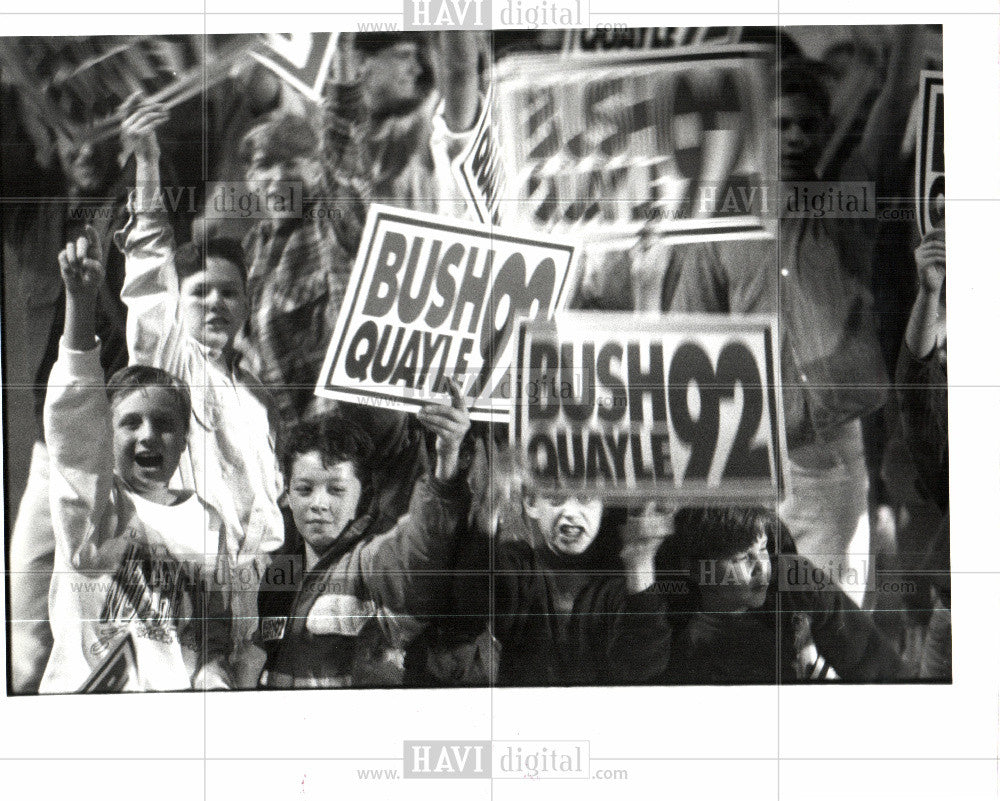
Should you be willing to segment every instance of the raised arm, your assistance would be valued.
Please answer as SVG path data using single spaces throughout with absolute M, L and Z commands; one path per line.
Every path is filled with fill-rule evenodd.
M 415 487 L 407 515 L 402 518 L 394 529 L 371 542 L 362 553 L 362 568 L 370 592 L 379 607 L 409 615 L 425 613 L 433 609 L 447 595 L 451 579 L 445 573 L 455 553 L 457 533 L 468 521 L 471 497 L 465 476 L 459 465 L 459 449 L 471 423 L 456 382 L 451 381 L 452 406 L 428 405 L 417 416 L 437 440 L 437 459 L 433 475 L 422 479 Z
M 945 232 L 941 230 L 933 230 L 928 232 L 915 252 L 918 275 L 918 294 L 911 313 L 905 335 L 906 345 L 915 358 L 924 359 L 930 356 L 936 344 L 942 291 L 946 270 Z
M 125 276 L 121 296 L 128 310 L 126 332 L 130 361 L 171 369 L 181 337 L 179 314 L 179 286 L 174 262 L 175 246 L 173 232 L 168 220 L 160 178 L 160 151 L 155 131 L 167 118 L 167 111 L 157 104 L 145 103 L 134 97 L 126 101 L 126 116 L 122 126 L 122 140 L 124 151 L 134 153 L 136 161 L 136 187 L 129 201 L 130 218 L 125 228 L 116 234 L 116 239 L 125 254 Z
M 918 275 L 918 295 L 911 313 L 896 367 L 895 383 L 902 433 L 923 489 L 943 510 L 948 504 L 947 390 L 945 369 L 935 356 L 941 314 L 946 270 L 944 231 L 930 231 L 916 251 Z
M 328 190 L 332 195 L 325 200 L 329 204 L 336 204 L 329 216 L 339 242 L 351 255 L 356 254 L 372 194 L 374 163 L 369 146 L 371 131 L 371 115 L 364 96 L 363 81 L 360 74 L 353 42 L 353 34 L 341 33 L 338 39 L 336 74 L 329 75 L 323 90 L 322 111 L 323 126 L 321 148 Z
M 655 580 L 655 560 L 657 552 L 664 542 L 673 532 L 673 511 L 659 508 L 655 502 L 649 502 L 640 514 L 629 518 L 623 533 L 623 545 L 621 556 L 625 569 L 626 593 L 635 594 L 643 592 L 652 586 Z
M 480 111 L 478 60 L 480 51 L 478 37 L 474 31 L 442 31 L 439 38 L 441 59 L 440 71 L 441 91 L 444 103 L 444 119 L 449 130 L 455 133 L 468 131 L 474 126 Z
M 923 51 L 923 38 L 920 26 L 897 25 L 891 28 L 884 81 L 866 122 L 860 142 L 850 157 L 840 178 L 847 180 L 880 180 L 893 160 L 897 157 L 903 140 L 912 103 L 918 90 L 919 66 L 916 59 Z
M 108 508 L 113 479 L 111 416 L 105 390 L 99 343 L 95 335 L 95 308 L 97 295 L 104 276 L 96 232 L 88 226 L 87 235 L 67 244 L 58 258 L 66 293 L 66 317 L 58 358 L 50 374 L 44 409 L 44 424 L 51 465 L 49 497 L 57 549 L 76 570 L 110 572 L 116 567 L 124 551 L 125 537 L 101 542 L 105 527 L 100 524 Z
M 899 654 L 874 625 L 869 614 L 861 609 L 841 590 L 832 587 L 806 592 L 782 592 L 782 615 L 800 611 L 806 613 L 810 619 L 813 638 L 820 655 L 833 666 L 839 676 L 846 681 L 873 683 L 897 681 L 905 677 L 905 669 Z M 805 557 L 785 555 L 781 570 L 801 570 L 801 575 L 813 575 L 817 570 Z M 801 564 L 800 569 L 794 566 L 795 560 Z

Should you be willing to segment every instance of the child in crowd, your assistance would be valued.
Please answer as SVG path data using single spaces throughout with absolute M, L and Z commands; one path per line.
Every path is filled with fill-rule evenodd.
M 231 584 L 234 622 L 234 661 L 237 667 L 237 687 L 254 686 L 264 656 L 250 644 L 257 624 L 256 595 L 266 556 L 283 543 L 283 522 L 277 502 L 282 487 L 275 451 L 275 424 L 263 384 L 241 367 L 234 343 L 248 316 L 245 269 L 240 245 L 227 239 L 176 248 L 161 194 L 157 129 L 168 117 L 162 106 L 130 99 L 122 129 L 123 145 L 136 157 L 136 191 L 130 200 L 131 219 L 119 236 L 126 258 L 122 298 L 128 308 L 127 337 L 131 363 L 158 366 L 187 381 L 192 391 L 191 441 L 181 457 L 177 483 L 202 495 L 221 515 L 227 531 L 226 551 L 233 569 L 226 580 Z
M 454 567 L 450 617 L 441 617 L 442 636 L 423 653 L 408 654 L 408 682 L 432 686 L 450 685 L 551 686 L 639 684 L 653 681 L 665 668 L 672 648 L 667 599 L 655 585 L 655 554 L 670 532 L 669 520 L 656 513 L 626 520 L 624 509 L 607 509 L 599 497 L 524 491 L 518 501 L 504 502 L 498 512 L 494 537 L 474 536 L 462 544 Z
M 365 514 L 370 491 L 370 438 L 356 425 L 340 416 L 300 423 L 291 432 L 282 457 L 287 481 L 286 499 L 291 518 L 284 555 L 271 563 L 261 588 L 259 605 L 262 617 L 260 635 L 269 656 L 260 685 L 272 688 L 309 687 L 385 686 L 402 685 L 404 649 L 424 630 L 427 617 L 437 614 L 450 582 L 447 572 L 456 547 L 456 535 L 469 515 L 470 494 L 459 461 L 459 449 L 471 423 L 456 383 L 451 382 L 452 406 L 428 405 L 416 416 L 436 438 L 436 462 L 433 472 L 417 482 L 408 512 L 390 531 L 374 536 L 366 535 L 370 522 Z
M 51 461 L 50 494 L 56 549 L 49 599 L 54 645 L 39 691 L 46 693 L 79 691 L 124 638 L 131 638 L 135 662 L 123 686 L 128 690 L 224 689 L 231 685 L 225 661 L 229 649 L 230 623 L 214 580 L 217 553 L 224 547 L 224 526 L 218 514 L 192 491 L 175 491 L 168 486 L 186 446 L 191 407 L 190 391 L 184 382 L 156 367 L 129 366 L 113 374 L 105 391 L 99 341 L 95 335 L 95 302 L 104 276 L 96 238 L 81 237 L 58 255 L 66 293 L 66 318 L 58 358 L 50 374 L 44 412 L 44 425 Z
M 668 669 L 661 680 L 666 684 L 771 684 L 838 677 L 853 682 L 885 682 L 903 679 L 901 659 L 875 627 L 869 616 L 854 604 L 832 577 L 795 552 L 790 533 L 774 512 L 758 508 L 681 508 L 674 520 L 676 535 L 659 557 L 664 576 L 678 571 L 688 577 L 673 588 L 670 604 L 675 626 Z

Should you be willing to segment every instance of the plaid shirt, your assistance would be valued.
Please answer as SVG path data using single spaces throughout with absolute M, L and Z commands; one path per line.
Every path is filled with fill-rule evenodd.
M 326 178 L 317 198 L 306 198 L 302 218 L 264 221 L 250 233 L 244 243 L 249 265 L 248 293 L 252 311 L 250 319 L 250 346 L 258 375 L 273 393 L 283 425 L 290 425 L 301 417 L 309 405 L 343 298 L 364 222 L 369 191 L 364 175 L 354 166 L 364 160 L 361 90 L 358 84 L 335 85 L 328 82 L 323 147 Z

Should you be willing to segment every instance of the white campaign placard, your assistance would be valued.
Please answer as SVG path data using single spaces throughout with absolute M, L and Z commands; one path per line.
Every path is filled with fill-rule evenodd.
M 455 179 L 465 199 L 469 201 L 480 222 L 500 225 L 500 200 L 504 197 L 505 185 L 503 166 L 500 158 L 493 126 L 493 93 L 491 88 L 484 102 L 483 111 L 477 124 L 474 135 L 465 149 L 451 164 Z
M 917 207 L 917 219 L 921 236 L 944 225 L 945 178 L 944 155 L 944 93 L 942 72 L 922 71 L 920 85 L 916 171 Z
M 336 49 L 336 36 L 331 33 L 290 33 L 286 34 L 266 34 L 251 52 L 252 56 L 308 98 L 317 102 L 321 101 L 323 87 Z
M 648 51 L 698 45 L 734 44 L 740 40 L 742 26 L 703 26 L 699 27 L 615 27 L 570 29 L 564 32 L 563 50 L 567 53 L 613 51 Z
M 515 402 L 511 440 L 529 484 L 543 490 L 572 491 L 624 499 L 673 498 L 710 503 L 773 502 L 781 498 L 785 485 L 786 450 L 776 363 L 776 319 L 764 316 L 671 315 L 653 319 L 627 314 L 563 312 L 551 320 L 522 321 L 519 328 L 514 376 Z
M 585 245 L 636 236 L 644 230 L 673 237 L 675 242 L 764 237 L 773 228 L 774 202 L 769 193 L 775 171 L 775 142 L 770 105 L 774 79 L 768 79 L 767 50 L 756 45 L 726 45 L 633 52 L 596 52 L 509 57 L 499 62 L 495 78 L 497 132 L 506 184 L 503 218 L 507 224 L 579 238 Z
M 516 318 L 548 318 L 566 303 L 576 252 L 574 245 L 548 237 L 522 236 L 489 226 L 375 204 L 370 209 L 356 261 L 316 390 L 317 394 L 336 399 L 416 411 L 427 403 L 450 402 L 443 379 L 453 375 L 460 383 L 473 419 L 507 421 L 511 402 L 509 375 Z

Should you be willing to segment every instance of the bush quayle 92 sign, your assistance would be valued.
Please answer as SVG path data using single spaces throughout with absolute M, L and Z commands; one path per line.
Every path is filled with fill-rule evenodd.
M 721 503 L 778 500 L 785 489 L 786 447 L 775 360 L 776 320 L 765 316 L 670 315 L 653 319 L 627 314 L 565 312 L 548 321 L 522 321 L 519 327 L 514 377 L 515 397 L 512 448 L 518 453 L 529 484 L 540 490 L 576 491 L 623 499 L 663 497 Z
M 918 226 L 921 237 L 931 230 L 943 227 L 945 212 L 944 123 L 944 93 L 942 72 L 922 71 L 920 84 L 916 173 Z
M 471 205 L 480 222 L 501 225 L 499 203 L 505 192 L 505 179 L 495 139 L 493 124 L 493 92 L 491 87 L 484 102 L 482 111 L 474 135 L 465 149 L 452 163 L 452 172 L 463 196 Z
M 461 385 L 473 419 L 508 421 L 511 405 L 510 364 L 513 357 L 515 324 L 518 316 L 549 318 L 566 303 L 576 252 L 573 245 L 546 237 L 517 236 L 489 226 L 374 204 L 370 208 L 357 257 L 315 394 L 345 401 L 376 404 L 415 412 L 428 402 L 451 403 L 443 379 L 454 375 Z
M 563 38 L 563 52 L 570 53 L 623 50 L 648 51 L 698 45 L 713 45 L 739 43 L 743 27 L 645 27 L 573 29 L 565 31 Z
M 766 193 L 775 169 L 775 138 L 772 132 L 767 50 L 751 44 L 631 53 L 599 52 L 574 55 L 514 55 L 498 62 L 495 83 L 497 135 L 510 203 L 503 208 L 503 219 L 533 229 L 578 237 L 586 244 L 636 236 L 648 225 L 680 242 L 769 236 L 773 231 L 773 203 Z

